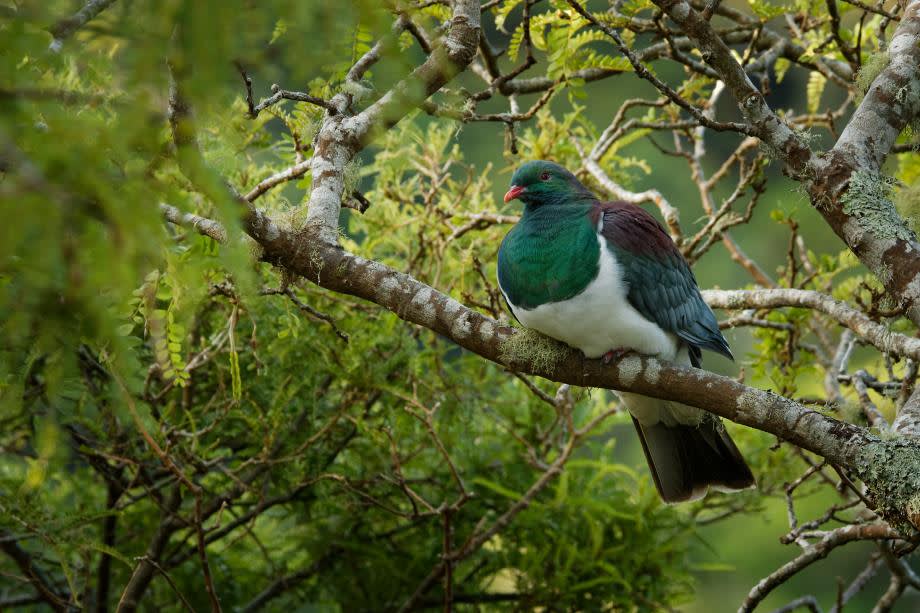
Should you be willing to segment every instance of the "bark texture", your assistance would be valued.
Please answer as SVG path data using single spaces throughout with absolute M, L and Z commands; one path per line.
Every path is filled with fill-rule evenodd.
M 746 386 L 734 380 L 703 370 L 683 367 L 632 353 L 606 366 L 602 360 L 588 360 L 578 351 L 532 331 L 513 328 L 488 317 L 404 273 L 377 262 L 350 253 L 337 246 L 326 245 L 310 234 L 283 233 L 263 257 L 327 289 L 365 299 L 389 310 L 402 319 L 424 327 L 489 360 L 525 374 L 531 374 L 562 383 L 631 392 L 669 400 L 674 400 L 710 411 L 731 421 L 762 430 L 817 454 L 849 470 L 867 483 L 881 512 L 892 521 L 903 524 L 907 520 L 912 497 L 920 490 L 920 447 L 913 440 L 883 440 L 858 426 L 840 421 L 774 393 Z
M 905 525 L 920 509 L 920 447 L 913 438 L 885 439 L 776 394 L 746 386 L 730 378 L 631 354 L 608 366 L 533 332 L 513 329 L 466 306 L 409 275 L 343 250 L 337 242 L 346 164 L 381 130 L 385 130 L 473 62 L 479 42 L 479 4 L 471 0 L 454 0 L 446 35 L 433 45 L 427 60 L 365 110 L 353 115 L 350 93 L 338 93 L 332 100 L 317 137 L 311 168 L 313 175 L 307 223 L 303 229 L 285 229 L 250 207 L 243 227 L 263 248 L 263 258 L 327 289 L 368 300 L 487 359 L 517 371 L 568 384 L 632 392 L 689 404 L 776 436 L 818 454 L 864 481 L 879 511 L 895 524 Z M 920 245 L 899 217 L 882 186 L 881 165 L 899 133 L 920 109 L 920 0 L 908 2 L 889 46 L 890 63 L 878 76 L 832 150 L 818 155 L 771 108 L 705 16 L 684 0 L 654 0 L 657 5 L 678 25 L 734 98 L 748 123 L 742 132 L 756 135 L 784 164 L 789 175 L 804 183 L 813 203 L 836 232 L 903 305 L 914 322 L 920 324 Z M 779 289 L 756 292 L 706 292 L 711 305 L 728 309 L 803 306 L 825 313 L 886 353 L 920 358 L 918 340 L 894 333 L 844 303 L 818 293 Z M 201 232 L 219 237 L 219 229 L 198 219 L 180 218 L 175 210 L 163 209 L 168 218 L 194 224 Z M 495 87 L 527 92 L 533 83 L 503 79 Z M 913 423 L 913 396 L 901 421 Z M 838 75 L 851 76 L 842 64 L 828 69 Z M 622 46 L 622 41 L 607 26 L 594 22 Z M 793 56 L 801 50 L 783 47 L 775 50 Z M 588 15 L 579 3 L 570 2 L 581 15 Z M 715 124 L 730 130 L 735 124 Z
M 782 122 L 768 106 L 745 72 L 707 20 L 685 0 L 655 0 L 655 4 L 665 11 L 696 44 L 706 62 L 713 67 L 726 84 L 742 112 L 755 128 L 760 139 L 785 163 L 789 175 L 803 182 L 813 205 L 823 216 L 833 230 L 903 305 L 914 323 L 920 324 L 920 244 L 901 218 L 888 197 L 886 184 L 880 175 L 881 167 L 897 137 L 920 110 L 920 0 L 909 1 L 889 46 L 889 64 L 874 80 L 865 97 L 833 148 L 825 154 L 815 155 L 800 136 Z

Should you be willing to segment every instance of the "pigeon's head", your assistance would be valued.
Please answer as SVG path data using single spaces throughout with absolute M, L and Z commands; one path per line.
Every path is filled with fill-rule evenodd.
M 506 203 L 515 199 L 519 199 L 525 204 L 534 206 L 558 204 L 564 204 L 586 198 L 593 198 L 591 192 L 570 172 L 560 165 L 550 161 L 541 160 L 527 161 L 517 169 L 512 176 L 510 188 L 503 198 Z

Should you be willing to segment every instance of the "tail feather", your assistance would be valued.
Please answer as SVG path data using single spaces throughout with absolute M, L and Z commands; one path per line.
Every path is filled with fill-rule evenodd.
M 670 503 L 697 499 L 705 495 L 709 487 L 722 490 L 742 490 L 754 486 L 755 480 L 743 457 L 718 418 L 707 413 L 699 425 L 667 424 L 661 422 L 651 425 L 643 425 L 637 419 L 633 418 L 650 469 L 656 486 L 663 500 Z

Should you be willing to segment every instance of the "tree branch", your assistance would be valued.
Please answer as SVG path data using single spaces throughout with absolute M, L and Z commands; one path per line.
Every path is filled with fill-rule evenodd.
M 312 159 L 307 159 L 288 168 L 272 175 L 261 181 L 244 196 L 244 199 L 250 203 L 274 187 L 285 182 L 290 181 L 303 175 L 310 170 L 312 163 Z
M 59 592 L 51 578 L 47 576 L 43 570 L 36 566 L 31 555 L 16 542 L 6 530 L 0 530 L 0 547 L 12 560 L 36 590 L 43 601 L 55 611 L 68 611 L 70 597 L 65 593 Z
M 820 541 L 806 549 L 802 554 L 762 580 L 753 588 L 738 609 L 738 613 L 747 613 L 754 610 L 759 603 L 775 588 L 816 561 L 824 558 L 835 548 L 855 540 L 891 539 L 901 537 L 898 533 L 893 531 L 889 526 L 882 524 L 868 524 L 864 525 L 848 525 L 828 532 Z
M 165 218 L 173 224 L 191 226 L 202 235 L 207 236 L 218 242 L 225 242 L 228 237 L 225 229 L 219 222 L 190 213 L 183 213 L 173 206 L 161 203 L 160 208 Z
M 59 21 L 48 29 L 54 38 L 50 48 L 54 51 L 59 51 L 64 41 L 103 11 L 111 6 L 117 0 L 89 0 L 82 8 L 73 15 Z
M 920 490 L 920 446 L 903 440 L 881 440 L 859 427 L 836 420 L 783 397 L 743 385 L 732 379 L 702 370 L 675 366 L 649 357 L 630 355 L 609 366 L 598 360 L 587 360 L 581 353 L 532 332 L 523 333 L 488 318 L 402 272 L 301 235 L 294 237 L 287 235 L 288 247 L 277 249 L 285 240 L 284 236 L 265 252 L 264 259 L 284 267 L 323 287 L 375 302 L 407 321 L 424 326 L 488 360 L 561 383 L 626 391 L 676 401 L 710 411 L 733 421 L 763 430 L 822 456 L 856 474 L 868 484 L 882 513 L 904 519 L 908 499 Z M 535 359 L 533 354 L 552 355 L 553 360 Z M 916 475 L 905 480 L 903 474 Z M 898 462 L 888 460 L 894 454 Z
M 912 321 L 920 326 L 920 245 L 915 234 L 906 227 L 888 196 L 888 185 L 879 174 L 883 163 L 903 129 L 920 111 L 920 0 L 910 0 L 888 47 L 889 64 L 875 79 L 832 150 L 817 164 L 817 175 L 808 187 L 812 202 L 835 232 L 879 279 L 890 293 L 901 301 Z
M 699 124 L 718 131 L 734 131 L 746 134 L 752 134 L 750 127 L 745 124 L 732 122 L 727 123 L 714 121 L 701 110 L 692 105 L 669 86 L 649 71 L 625 42 L 616 30 L 599 21 L 579 3 L 573 0 L 567 0 L 570 6 L 582 16 L 613 39 L 618 49 L 629 61 L 637 75 L 653 84 L 657 89 L 676 105 L 690 113 Z
M 707 21 L 684 0 L 655 0 L 655 4 L 665 11 L 696 44 L 705 59 L 720 75 L 745 116 L 756 128 L 756 135 L 783 160 L 789 175 L 804 182 L 813 204 L 854 253 L 905 306 L 911 320 L 920 325 L 920 244 L 903 223 L 887 196 L 883 180 L 876 175 L 898 135 L 920 108 L 920 0 L 910 0 L 889 47 L 890 63 L 875 80 L 832 151 L 818 159 L 804 141 L 774 114 L 723 41 Z M 862 184 L 851 184 L 856 173 L 863 173 Z
M 164 550 L 166 545 L 177 527 L 173 516 L 180 506 L 181 500 L 180 488 L 178 485 L 173 488 L 162 514 L 160 522 L 151 540 L 145 553 L 134 570 L 120 598 L 117 608 L 117 613 L 130 613 L 137 610 L 140 600 L 153 578 L 157 563 Z
M 502 324 L 471 309 L 406 274 L 375 261 L 363 258 L 308 234 L 279 231 L 278 237 L 264 245 L 263 259 L 287 269 L 324 288 L 362 298 L 386 308 L 404 320 L 428 328 L 480 356 L 521 373 L 537 375 L 556 382 L 630 392 L 691 405 L 734 421 L 775 435 L 853 472 L 871 488 L 881 515 L 903 522 L 912 499 L 920 490 L 920 444 L 906 440 L 882 440 L 860 427 L 833 419 L 782 396 L 746 386 L 733 379 L 703 370 L 678 366 L 648 357 L 631 354 L 608 366 L 600 360 L 589 360 L 580 352 L 534 332 L 523 332 Z M 739 309 L 757 306 L 808 306 L 829 311 L 868 339 L 911 355 L 917 351 L 913 339 L 892 333 L 842 303 L 805 290 L 708 290 L 703 297 L 718 307 Z
M 901 434 L 916 437 L 920 437 L 920 385 L 915 385 L 913 393 L 909 397 L 899 411 L 892 425 L 893 430 Z
M 834 151 L 844 154 L 862 170 L 872 172 L 878 171 L 902 130 L 920 111 L 920 46 L 920 1 L 912 0 L 908 5 L 887 49 L 889 63 L 877 76 L 834 147 Z
M 865 11 L 881 15 L 893 21 L 898 21 L 901 19 L 896 15 L 887 11 L 881 6 L 882 3 L 874 7 L 859 0 L 841 0 L 844 2 L 860 8 Z
M 240 610 L 244 613 L 254 613 L 262 609 L 266 604 L 286 591 L 292 589 L 305 580 L 315 575 L 319 572 L 341 553 L 340 549 L 334 547 L 305 568 L 280 577 L 269 585 Z
M 338 239 L 338 224 L 344 180 L 344 168 L 373 136 L 375 131 L 388 128 L 468 66 L 475 56 L 479 40 L 480 22 L 480 8 L 478 0 L 453 0 L 449 31 L 442 43 L 434 48 L 426 61 L 369 107 L 356 116 L 344 116 L 343 112 L 327 116 L 317 134 L 311 168 L 313 181 L 310 195 L 307 228 L 329 246 L 336 244 Z M 342 112 L 351 103 L 348 94 L 337 94 L 330 103 Z
M 752 124 L 754 134 L 779 154 L 785 163 L 787 171 L 793 177 L 801 178 L 813 175 L 814 156 L 807 144 L 795 133 L 772 111 L 761 93 L 753 84 L 743 68 L 731 53 L 729 48 L 708 22 L 684 0 L 653 0 L 656 5 L 668 14 L 696 45 L 706 63 L 714 68 L 728 88 L 746 119 Z
M 707 304 L 714 308 L 737 310 L 755 308 L 799 307 L 814 309 L 828 315 L 885 353 L 891 353 L 920 359 L 920 339 L 893 332 L 886 327 L 873 321 L 867 316 L 843 302 L 815 291 L 786 288 L 755 290 L 704 290 L 702 294 Z
M 275 83 L 271 87 L 272 95 L 265 99 L 254 105 L 251 96 L 251 89 L 248 89 L 247 100 L 250 117 L 255 118 L 263 110 L 285 99 L 294 101 L 305 102 L 319 106 L 334 114 L 338 109 L 331 103 L 321 98 L 302 92 L 290 91 L 282 89 Z M 243 77 L 247 84 L 247 88 L 251 88 L 251 79 L 243 72 Z

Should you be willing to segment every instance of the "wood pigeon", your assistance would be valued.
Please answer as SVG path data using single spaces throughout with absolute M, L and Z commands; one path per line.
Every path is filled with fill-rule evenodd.
M 602 202 L 569 171 L 550 161 L 528 161 L 515 171 L 504 202 L 517 199 L 525 203 L 522 217 L 504 238 L 498 253 L 498 282 L 511 311 L 520 323 L 581 350 L 587 358 L 611 357 L 626 350 L 685 365 L 701 366 L 701 349 L 708 349 L 733 359 L 713 313 L 700 295 L 694 275 L 673 241 L 651 214 L 627 202 Z M 667 503 L 701 498 L 710 487 L 723 490 L 745 489 L 754 486 L 754 476 L 717 416 L 683 404 L 629 393 L 620 393 L 638 432 L 657 490 Z

